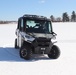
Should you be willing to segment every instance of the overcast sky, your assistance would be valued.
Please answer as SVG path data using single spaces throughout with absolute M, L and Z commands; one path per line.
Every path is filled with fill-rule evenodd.
M 50 17 L 50 15 L 53 15 L 57 17 L 59 16 L 63 16 L 62 15 L 63 12 L 68 12 L 68 14 L 71 14 L 73 10 L 76 11 L 76 0 L 0 0 L 0 20 L 17 20 L 18 18 L 19 17 L 25 14 L 36 14 L 34 15 L 38 14 L 36 15 L 42 15 L 48 17 Z

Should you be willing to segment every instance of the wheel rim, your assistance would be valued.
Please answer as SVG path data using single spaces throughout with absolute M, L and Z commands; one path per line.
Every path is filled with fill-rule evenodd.
M 56 53 L 56 51 L 54 49 L 53 52 L 54 56 Z
M 27 51 L 28 50 L 25 49 L 21 50 L 21 53 L 22 57 L 26 57 L 27 55 Z
M 51 54 L 53 56 L 57 55 L 56 54 L 56 51 L 52 49 Z

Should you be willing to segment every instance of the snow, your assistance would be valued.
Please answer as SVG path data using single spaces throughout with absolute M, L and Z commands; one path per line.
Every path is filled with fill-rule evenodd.
M 46 56 L 48 55 L 43 55 L 45 56 L 41 55 L 40 56 L 38 55 L 33 55 L 33 58 L 31 60 L 27 61 L 23 59 L 22 60 L 19 56 L 19 50 L 14 49 L 14 41 L 16 36 L 15 35 L 15 31 L 17 26 L 16 24 L 0 25 L 0 75 L 76 75 L 76 57 L 75 59 L 76 55 L 76 34 L 75 36 L 76 28 L 76 23 L 53 23 L 53 27 L 54 33 L 55 31 L 57 33 L 57 37 L 58 43 L 55 44 L 58 45 L 61 51 L 61 54 L 59 58 L 55 60 L 54 59 L 50 59 Z

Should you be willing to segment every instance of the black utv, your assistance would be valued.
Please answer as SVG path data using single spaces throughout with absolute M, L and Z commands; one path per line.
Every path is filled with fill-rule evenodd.
M 52 28 L 52 24 L 50 20 L 50 19 L 47 18 L 43 16 L 33 15 L 24 15 L 18 19 L 18 25 L 16 31 L 17 38 L 15 40 L 15 48 L 19 48 L 20 50 L 19 55 L 20 53 L 20 57 L 25 59 L 28 60 L 31 58 L 32 54 L 47 54 L 49 58 L 53 59 L 57 59 L 60 55 L 60 51 L 58 47 L 59 46 L 54 45 L 55 42 L 51 42 L 53 41 L 51 40 L 56 38 L 56 33 L 54 33 Z

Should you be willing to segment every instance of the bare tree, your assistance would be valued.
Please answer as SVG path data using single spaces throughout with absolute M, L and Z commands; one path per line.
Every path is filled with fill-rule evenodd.
M 58 22 L 62 22 L 62 21 L 61 17 L 57 17 L 56 20 Z

